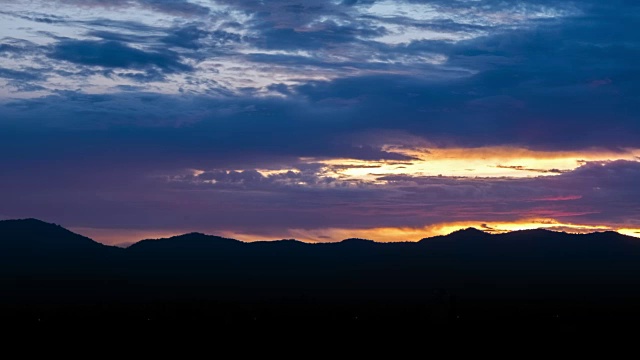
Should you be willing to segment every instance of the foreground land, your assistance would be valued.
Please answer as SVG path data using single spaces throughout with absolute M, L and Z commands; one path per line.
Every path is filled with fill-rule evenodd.
M 446 236 L 424 239 L 419 242 L 387 244 L 358 239 L 351 239 L 331 244 L 308 244 L 291 240 L 251 243 L 194 233 L 167 239 L 141 241 L 126 249 L 105 246 L 61 227 L 36 220 L 0 221 L 0 321 L 43 328 L 65 324 L 92 325 L 128 324 L 140 326 L 191 324 L 221 327 L 238 325 L 257 328 L 283 324 L 299 326 L 327 324 L 366 329 L 380 325 L 413 325 L 425 328 L 475 328 L 523 326 L 527 328 L 578 329 L 588 325 L 615 324 L 634 325 L 640 318 L 640 245 L 637 239 L 612 232 L 579 235 L 539 230 L 492 235 L 473 229 L 462 230 Z

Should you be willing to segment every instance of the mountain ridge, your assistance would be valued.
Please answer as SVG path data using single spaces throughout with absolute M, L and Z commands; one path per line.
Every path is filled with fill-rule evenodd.
M 636 238 L 610 230 L 585 233 L 571 233 L 563 231 L 557 231 L 543 228 L 519 230 L 497 233 L 487 232 L 474 227 L 469 227 L 462 229 L 456 230 L 448 234 L 426 237 L 415 241 L 411 240 L 392 242 L 380 242 L 372 239 L 354 238 L 347 238 L 342 240 L 329 242 L 310 242 L 294 239 L 280 239 L 253 241 L 246 241 L 200 232 L 191 232 L 164 238 L 145 239 L 129 242 L 125 249 L 136 248 L 155 242 L 165 244 L 176 241 L 187 243 L 200 242 L 205 240 L 222 241 L 229 243 L 267 243 L 288 241 L 306 244 L 347 244 L 360 243 L 387 244 L 410 243 L 426 243 L 439 239 L 476 238 L 505 237 L 519 235 L 538 236 L 558 234 L 584 236 L 593 234 L 628 239 L 632 241 Z M 83 238 L 105 247 L 117 248 L 117 245 L 108 245 L 67 229 L 55 223 L 50 223 L 34 218 L 25 218 L 23 219 L 16 219 L 0 220 L 0 236 L 7 236 L 1 232 L 7 230 L 8 225 L 14 229 L 30 231 L 35 228 L 39 231 L 46 229 L 50 230 L 55 229 L 62 233 L 72 234 L 77 238 Z
M 456 305 L 468 309 L 464 316 L 505 313 L 504 306 L 510 306 L 520 317 L 523 311 L 532 316 L 549 313 L 569 304 L 593 303 L 597 311 L 607 311 L 624 301 L 633 304 L 618 313 L 621 319 L 629 318 L 627 310 L 640 312 L 636 299 L 640 299 L 640 241 L 613 231 L 579 235 L 548 231 L 524 231 L 492 235 L 476 229 L 467 229 L 414 242 L 381 243 L 363 239 L 351 239 L 330 243 L 307 243 L 289 239 L 270 241 L 248 242 L 199 233 L 192 233 L 156 240 L 147 239 L 125 249 L 106 246 L 54 224 L 30 219 L 21 221 L 0 221 L 0 316 L 16 317 L 18 322 L 33 313 L 58 314 L 56 309 L 65 305 L 73 313 L 87 309 L 111 309 L 103 319 L 117 319 L 125 308 L 129 320 L 156 309 L 154 315 L 163 314 L 172 319 L 183 319 L 186 313 L 199 319 L 206 314 L 216 314 L 210 319 L 255 319 L 257 311 L 276 320 L 286 316 L 307 320 L 353 319 L 352 311 L 377 319 L 405 317 L 408 310 L 413 319 L 441 319 L 457 314 Z M 93 320 L 103 310 L 87 310 L 87 319 Z M 593 312 L 585 310 L 585 319 L 591 319 Z M 570 311 L 582 311 L 580 307 L 570 305 Z
M 13 250 L 25 250 L 34 245 L 52 250 L 57 248 L 61 249 L 71 246 L 92 247 L 96 249 L 103 248 L 115 249 L 118 247 L 103 244 L 83 235 L 73 232 L 57 224 L 45 222 L 41 220 L 33 218 L 21 219 L 4 220 L 0 221 L 0 244 L 4 245 L 11 244 Z

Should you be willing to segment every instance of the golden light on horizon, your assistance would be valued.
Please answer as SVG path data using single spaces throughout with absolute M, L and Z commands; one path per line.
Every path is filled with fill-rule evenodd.
M 301 158 L 301 160 L 309 163 L 313 162 L 326 165 L 325 171 L 327 175 L 332 175 L 345 179 L 375 181 L 382 176 L 397 175 L 499 178 L 499 177 L 522 178 L 540 176 L 552 176 L 576 169 L 587 162 L 597 162 L 621 160 L 636 161 L 640 160 L 640 149 L 625 149 L 618 152 L 600 149 L 589 149 L 582 151 L 537 151 L 514 147 L 449 148 L 438 148 L 406 149 L 394 146 L 385 146 L 382 150 L 416 158 L 412 160 L 399 161 L 395 160 L 381 160 L 377 161 L 349 159 L 345 158 L 329 159 Z
M 379 242 L 412 242 L 433 236 L 446 235 L 456 231 L 472 227 L 490 233 L 501 233 L 522 230 L 545 229 L 570 233 L 587 233 L 607 231 L 615 231 L 624 235 L 640 238 L 640 228 L 577 224 L 559 221 L 547 218 L 536 218 L 534 219 L 524 219 L 511 222 L 489 221 L 464 221 L 434 224 L 422 227 L 389 227 L 349 229 L 345 228 L 290 229 L 279 232 L 265 232 L 215 231 L 202 231 L 207 234 L 231 238 L 247 242 L 276 240 L 283 239 L 294 239 L 305 242 L 313 243 L 336 242 L 349 238 L 359 238 L 373 240 Z M 116 229 L 77 227 L 72 227 L 71 230 L 101 243 L 109 245 L 120 245 L 124 246 L 145 239 L 153 239 L 166 238 L 192 232 L 187 230 L 155 230 L 133 229 Z
M 311 229 L 289 229 L 275 238 L 291 238 L 306 242 L 316 243 L 340 241 L 349 238 L 359 238 L 373 240 L 379 242 L 399 242 L 416 241 L 430 237 L 449 234 L 456 231 L 472 227 L 490 233 L 500 233 L 523 230 L 544 229 L 555 231 L 563 231 L 569 233 L 587 233 L 607 231 L 617 231 L 622 234 L 640 238 L 640 228 L 618 228 L 614 226 L 579 224 L 560 221 L 548 218 L 536 218 L 532 219 L 523 219 L 511 222 L 489 221 L 464 221 L 436 224 L 423 227 L 386 227 L 359 229 L 331 228 Z M 224 232 L 224 236 L 246 241 L 254 241 L 270 239 L 266 236 L 236 232 Z
M 636 237 L 640 238 L 640 229 L 636 228 L 622 228 L 616 230 L 618 233 L 629 236 Z

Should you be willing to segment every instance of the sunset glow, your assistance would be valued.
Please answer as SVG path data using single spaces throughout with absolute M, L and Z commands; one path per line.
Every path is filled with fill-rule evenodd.
M 542 176 L 551 176 L 575 169 L 587 162 L 599 162 L 620 160 L 637 161 L 640 156 L 640 149 L 627 149 L 617 152 L 596 149 L 583 151 L 569 152 L 534 151 L 526 149 L 513 147 L 460 148 L 442 149 L 437 148 L 404 150 L 389 146 L 382 148 L 392 153 L 396 153 L 416 158 L 415 160 L 397 161 L 366 161 L 350 159 L 335 159 L 323 160 L 307 158 L 302 160 L 308 162 L 316 162 L 327 165 L 325 169 L 326 173 L 345 179 L 364 180 L 375 181 L 382 176 L 395 175 L 424 176 L 472 177 L 510 177 L 514 178 Z
M 513 222 L 498 222 L 466 221 L 431 225 L 420 228 L 382 228 L 360 229 L 343 229 L 333 228 L 305 230 L 301 229 L 291 229 L 276 238 L 288 239 L 292 238 L 302 241 L 313 243 L 335 242 L 350 238 L 357 238 L 373 240 L 381 242 L 410 242 L 441 235 L 446 235 L 462 229 L 473 228 L 492 234 L 523 230 L 542 229 L 572 233 L 587 233 L 607 231 L 616 231 L 622 234 L 640 238 L 640 229 L 628 229 L 597 225 L 586 225 L 560 222 L 553 219 L 525 219 Z M 240 239 L 244 241 L 263 241 L 271 238 L 262 236 L 230 232 L 225 232 L 223 236 Z
M 390 1 L 302 0 L 298 1 L 164 0 L 89 1 L 75 0 L 28 1 L 0 1 L 0 219 L 35 218 L 65 226 L 110 245 L 195 231 L 250 240 L 289 238 L 318 243 L 360 237 L 381 241 L 410 241 L 472 227 L 495 233 L 540 227 L 569 232 L 614 231 L 637 237 L 640 226 L 640 79 L 637 69 L 640 39 L 633 31 L 640 13 L 633 2 L 573 1 Z

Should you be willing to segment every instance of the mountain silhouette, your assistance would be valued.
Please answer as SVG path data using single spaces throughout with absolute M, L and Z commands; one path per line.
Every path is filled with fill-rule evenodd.
M 129 247 L 130 250 L 137 251 L 159 250 L 158 249 L 168 250 L 189 249 L 193 250 L 215 248 L 239 245 L 241 242 L 237 240 L 231 239 L 194 232 L 169 238 L 159 239 L 154 240 L 148 239 L 135 243 Z
M 79 271 L 81 267 L 85 271 L 99 267 L 122 250 L 118 248 L 104 245 L 96 242 L 91 239 L 72 232 L 58 225 L 48 223 L 34 219 L 0 221 L 0 268 L 6 271 L 17 271 L 21 269 L 25 271 L 53 272 L 63 270 L 72 272 Z
M 543 314 L 559 308 L 592 317 L 615 308 L 618 314 L 640 314 L 640 310 L 631 305 L 640 295 L 640 240 L 613 232 L 574 234 L 544 230 L 529 230 L 492 234 L 471 228 L 414 242 L 382 243 L 361 239 L 348 239 L 335 243 L 306 243 L 294 240 L 263 241 L 249 243 L 222 237 L 193 233 L 162 239 L 140 241 L 125 249 L 106 246 L 56 225 L 33 219 L 0 221 L 0 294 L 0 317 L 10 317 L 25 313 L 15 309 L 42 309 L 43 304 L 85 309 L 94 306 L 139 309 L 124 312 L 135 318 L 138 310 L 158 306 L 160 313 L 197 309 L 223 318 L 249 316 L 260 309 L 262 316 L 297 316 L 303 308 L 306 316 L 315 313 L 317 319 L 350 318 L 345 309 L 356 309 L 372 318 L 397 318 L 399 309 L 417 319 L 445 319 L 466 306 L 468 316 L 494 314 Z
M 0 221 L 0 247 L 3 253 L 9 252 L 16 253 L 20 252 L 27 253 L 48 252 L 53 251 L 58 254 L 68 251 L 80 251 L 104 249 L 106 246 L 96 242 L 91 239 L 72 232 L 58 225 L 48 223 L 35 219 L 26 219 L 22 220 L 10 220 Z

